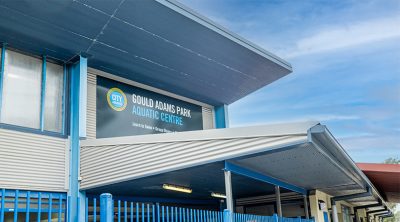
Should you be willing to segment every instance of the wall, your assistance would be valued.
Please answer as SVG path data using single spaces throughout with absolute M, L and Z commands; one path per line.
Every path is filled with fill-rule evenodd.
M 314 217 L 316 222 L 324 222 L 324 217 L 323 213 L 326 212 L 328 213 L 328 217 L 330 222 L 332 222 L 332 219 L 329 212 L 331 209 L 331 196 L 325 193 L 318 190 L 313 190 L 310 194 L 309 198 L 311 211 L 311 216 L 313 216 Z M 350 207 L 351 214 L 354 214 L 354 210 L 352 205 L 345 201 L 338 201 L 336 203 L 338 214 L 338 218 L 339 222 L 343 222 L 342 205 L 344 205 Z M 322 210 L 319 210 L 318 204 L 318 200 L 323 200 L 326 204 L 326 209 Z
M 67 191 L 68 186 L 69 162 L 69 147 L 67 139 L 43 135 L 0 129 L 0 167 L 1 171 L 0 176 L 0 188 L 13 189 L 19 189 L 45 191 L 54 191 L 63 192 Z

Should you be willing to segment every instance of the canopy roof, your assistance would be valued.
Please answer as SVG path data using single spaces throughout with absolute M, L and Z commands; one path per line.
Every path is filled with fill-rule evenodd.
M 386 201 L 391 202 L 400 203 L 400 164 L 387 164 L 365 163 L 357 163 L 357 165 L 364 173 L 375 186 L 385 199 Z
M 81 174 L 83 178 L 81 188 L 90 192 L 101 192 L 109 189 L 119 192 L 124 192 L 124 186 L 128 196 L 133 191 L 132 187 L 144 189 L 145 185 L 159 190 L 148 192 L 152 194 L 162 192 L 161 183 L 168 183 L 189 186 L 194 190 L 203 191 L 203 195 L 207 195 L 211 191 L 224 192 L 224 183 L 222 169 L 231 169 L 239 175 L 246 176 L 242 172 L 252 172 L 250 178 L 269 178 L 279 181 L 281 187 L 300 193 L 315 189 L 320 190 L 332 196 L 340 196 L 353 194 L 364 193 L 370 188 L 368 196 L 347 200 L 357 206 L 379 204 L 377 209 L 381 209 L 385 204 L 380 195 L 368 179 L 355 164 L 325 126 L 313 122 L 221 129 L 126 137 L 99 139 L 82 141 L 81 160 Z M 267 194 L 266 187 L 250 181 L 246 181 L 251 189 L 238 190 L 238 198 L 254 195 Z M 142 189 L 141 193 L 147 192 Z
M 0 42 L 8 43 L 10 47 L 38 55 L 44 55 L 66 62 L 81 54 L 88 56 L 88 66 L 132 80 L 206 103 L 213 105 L 229 104 L 282 77 L 291 72 L 291 66 L 287 62 L 217 25 L 182 5 L 172 0 L 154 0 L 142 1 L 126 0 L 104 1 L 82 0 L 49 1 L 45 0 L 28 1 L 2 0 L 0 4 Z

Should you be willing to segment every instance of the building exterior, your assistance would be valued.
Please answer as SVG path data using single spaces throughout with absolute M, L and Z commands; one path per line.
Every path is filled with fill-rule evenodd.
M 227 106 L 260 88 L 290 73 L 292 69 L 289 63 L 230 32 L 172 0 L 127 1 L 14 1 L 2 0 L 0 4 L 0 29 L 1 55 L 0 84 L 0 222 L 17 221 L 97 221 L 104 216 L 99 202 L 100 194 L 111 193 L 115 201 L 111 208 L 117 221 L 174 221 L 173 216 L 193 221 L 217 221 L 223 218 L 229 221 L 267 220 L 273 218 L 290 221 L 313 218 L 319 222 L 373 221 L 391 214 L 384 199 L 371 182 L 352 161 L 325 126 L 315 123 L 300 123 L 240 128 L 228 128 Z

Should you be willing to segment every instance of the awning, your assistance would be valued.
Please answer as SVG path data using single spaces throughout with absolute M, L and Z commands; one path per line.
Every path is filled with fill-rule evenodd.
M 26 1 L 2 0 L 0 4 L 0 42 L 8 43 L 10 47 L 38 55 L 47 55 L 47 57 L 67 61 L 80 54 L 89 57 L 88 62 L 89 66 L 103 71 L 213 105 L 229 104 L 290 73 L 292 69 L 289 63 L 219 26 L 182 5 L 172 0 L 148 0 L 144 1 L 126 0 L 104 1 L 78 0 L 50 1 L 44 0 Z
M 356 206 L 379 203 L 381 198 L 369 180 L 359 169 L 331 134 L 325 126 L 315 123 L 296 123 L 287 124 L 222 129 L 127 137 L 101 139 L 82 141 L 81 158 L 81 173 L 82 179 L 81 188 L 90 192 L 97 192 L 112 187 L 121 190 L 125 187 L 129 187 L 128 191 L 134 187 L 140 187 L 140 184 L 159 186 L 158 181 L 168 180 L 173 183 L 175 178 L 177 182 L 185 183 L 192 187 L 199 184 L 203 187 L 210 185 L 203 181 L 207 179 L 223 191 L 223 180 L 218 183 L 218 178 L 223 178 L 222 170 L 227 163 L 263 175 L 276 179 L 300 189 L 285 188 L 294 191 L 299 190 L 320 190 L 332 196 L 340 196 L 365 192 L 369 186 L 372 190 L 372 195 L 360 200 L 356 199 L 350 200 Z
M 364 173 L 375 186 L 385 199 L 385 200 L 389 202 L 400 203 L 400 164 L 386 164 L 364 163 L 357 163 L 357 165 Z

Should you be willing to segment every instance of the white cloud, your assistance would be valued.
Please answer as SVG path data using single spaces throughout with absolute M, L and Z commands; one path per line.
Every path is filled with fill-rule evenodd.
M 320 115 L 314 114 L 316 115 L 306 115 L 295 117 L 286 117 L 281 119 L 265 121 L 259 121 L 255 120 L 253 121 L 245 120 L 245 122 L 232 123 L 231 125 L 235 127 L 254 125 L 262 125 L 275 124 L 279 124 L 301 122 L 319 122 L 324 123 L 329 121 L 350 120 L 357 120 L 361 118 L 359 116 L 351 115 L 337 115 L 331 114 L 323 115 L 325 114 Z
M 292 58 L 304 55 L 319 53 L 352 47 L 385 40 L 400 37 L 400 16 L 388 18 L 371 20 L 342 26 L 336 26 L 325 28 L 313 35 L 299 40 L 295 43 L 295 47 L 287 49 L 280 53 L 284 55 L 285 58 Z

